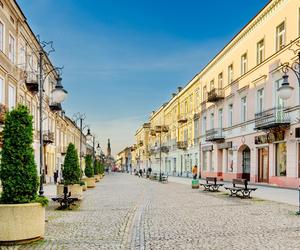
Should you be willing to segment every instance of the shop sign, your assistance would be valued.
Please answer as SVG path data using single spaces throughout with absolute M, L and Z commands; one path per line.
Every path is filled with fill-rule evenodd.
M 223 149 L 232 148 L 232 142 L 231 141 L 229 142 L 220 143 L 217 145 L 218 149 Z
M 255 139 L 255 144 L 260 144 L 273 143 L 279 141 L 283 141 L 284 139 L 284 131 L 280 131 L 276 132 L 270 132 L 264 135 L 256 136 Z
M 202 149 L 203 152 L 208 151 L 212 151 L 213 149 L 213 145 L 209 145 L 211 146 L 203 146 Z

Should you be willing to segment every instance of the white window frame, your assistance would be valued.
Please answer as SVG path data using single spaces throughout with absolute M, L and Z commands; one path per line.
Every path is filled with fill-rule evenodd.
M 244 75 L 247 71 L 248 70 L 247 67 L 248 69 L 247 53 L 244 53 L 241 57 L 241 75 Z
M 214 118 L 214 112 L 210 113 L 210 129 L 214 129 L 214 128 L 215 118 L 214 120 L 215 116 Z
M 16 39 L 14 35 L 10 33 L 9 34 L 9 43 L 8 41 L 9 45 L 8 52 L 8 57 L 12 63 L 15 63 L 16 59 Z M 14 43 L 13 42 L 13 47 L 11 47 L 11 38 L 13 39 Z M 11 48 L 13 48 L 13 51 L 11 51 Z
M 263 112 L 264 110 L 264 88 L 261 88 L 257 90 L 256 97 L 256 112 L 259 113 Z M 260 101 L 261 99 L 261 103 Z
M 0 41 L 0 51 L 4 52 L 5 48 L 5 27 L 4 23 L 0 18 L 0 22 L 3 28 L 2 29 L 2 37 L 0 32 L 0 38 L 1 36 Z
M 8 89 L 8 109 L 11 110 L 16 107 L 16 86 L 12 85 L 14 84 L 9 84 Z M 11 88 L 13 91 L 13 95 L 11 98 L 11 91 L 10 93 Z M 10 102 L 12 101 L 13 103 Z
M 233 125 L 233 105 L 232 103 L 228 105 L 228 127 L 232 127 Z
M 232 83 L 233 81 L 233 64 L 230 64 L 228 67 L 228 84 Z
M 241 98 L 241 121 L 242 123 L 247 121 L 247 97 L 245 96 Z
M 0 76 L 0 82 L 1 80 L 0 89 L 0 104 L 5 104 L 5 82 L 4 77 Z
M 218 89 L 223 89 L 223 73 L 221 73 L 223 72 L 219 73 L 218 78 Z
M 257 42 L 257 65 L 258 65 L 264 61 L 265 57 L 265 40 L 264 38 L 262 39 L 261 40 Z
M 278 51 L 282 49 L 285 45 L 286 39 L 285 37 L 286 29 L 285 21 L 281 22 L 276 28 L 276 51 Z M 280 31 L 280 29 L 283 25 L 283 30 Z M 282 38 L 282 44 L 279 43 Z
M 218 126 L 221 130 L 223 127 L 223 110 L 221 107 L 218 111 Z

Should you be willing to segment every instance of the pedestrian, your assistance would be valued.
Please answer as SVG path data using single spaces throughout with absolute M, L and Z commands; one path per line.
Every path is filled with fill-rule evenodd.
M 143 175 L 143 170 L 141 169 L 139 169 L 139 177 L 142 177 Z
M 197 177 L 197 171 L 198 173 L 197 169 L 197 165 L 194 165 L 193 170 L 192 168 L 193 179 L 196 179 Z
M 54 183 L 56 184 L 57 183 L 58 175 L 58 171 L 57 169 L 54 173 Z

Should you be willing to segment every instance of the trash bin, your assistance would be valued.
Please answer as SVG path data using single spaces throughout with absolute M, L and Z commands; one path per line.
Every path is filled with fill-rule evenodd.
M 193 179 L 192 182 L 192 189 L 199 189 L 199 180 L 197 179 Z

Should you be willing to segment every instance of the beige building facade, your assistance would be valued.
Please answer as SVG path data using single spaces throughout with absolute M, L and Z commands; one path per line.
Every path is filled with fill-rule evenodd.
M 299 122 L 300 114 L 299 91 L 298 79 L 291 70 L 287 72 L 290 84 L 294 89 L 292 97 L 284 102 L 279 96 L 278 89 L 282 85 L 283 65 L 290 64 L 298 60 L 297 54 L 300 50 L 300 1 L 294 0 L 272 0 L 204 67 L 184 88 L 180 88 L 172 95 L 170 100 L 150 115 L 149 160 L 154 170 L 176 175 L 190 175 L 192 165 L 198 165 L 202 177 L 209 176 L 216 176 L 227 181 L 236 178 L 245 178 L 255 182 L 291 187 L 299 186 L 300 168 L 300 126 Z M 161 133 L 155 133 L 156 126 L 166 126 L 165 132 Z

